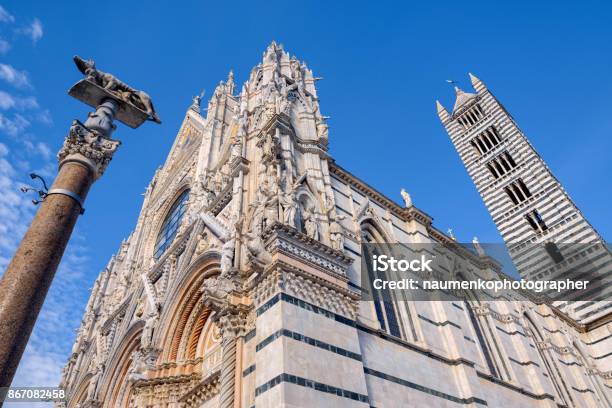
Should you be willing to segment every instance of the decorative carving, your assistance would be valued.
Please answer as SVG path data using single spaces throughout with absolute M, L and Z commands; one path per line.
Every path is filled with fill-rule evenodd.
M 155 362 L 159 354 L 159 350 L 152 348 L 144 349 L 142 348 L 131 353 L 131 364 L 127 374 L 128 374 L 128 381 L 133 382 L 141 380 L 146 378 L 144 374 L 146 370 L 152 370 L 155 366 Z
M 295 191 L 293 190 L 287 193 L 286 193 L 281 196 L 281 203 L 283 210 L 283 222 L 292 227 L 297 228 L 297 218 L 299 207 L 295 195 Z
M 80 155 L 92 162 L 94 166 L 94 174 L 96 178 L 100 177 L 103 173 L 111 160 L 114 153 L 121 143 L 120 141 L 107 138 L 102 135 L 97 131 L 88 128 L 79 121 L 74 120 L 62 147 L 58 154 L 58 158 L 60 165 L 70 158 L 75 157 L 72 155 Z
M 337 250 L 344 250 L 344 240 L 343 229 L 341 225 L 338 221 L 342 219 L 343 216 L 338 216 L 338 215 L 332 219 L 330 223 L 330 230 L 329 228 L 331 247 Z
M 89 400 L 96 401 L 97 397 L 98 387 L 101 377 L 104 371 L 104 367 L 102 363 L 101 363 L 96 366 L 92 376 L 89 381 L 87 392 L 87 399 Z
M 308 237 L 315 240 L 319 240 L 320 236 L 318 223 L 315 219 L 315 215 L 314 211 L 310 208 L 304 207 L 301 212 L 302 218 L 304 222 L 304 228 L 306 233 Z
M 145 350 L 149 350 L 153 348 L 153 335 L 159 321 L 159 314 L 156 310 L 152 310 L 147 316 L 145 324 L 140 339 L 141 349 Z

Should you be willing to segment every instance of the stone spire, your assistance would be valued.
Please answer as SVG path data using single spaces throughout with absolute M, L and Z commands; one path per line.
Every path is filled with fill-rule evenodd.
M 487 89 L 485 84 L 477 77 L 471 73 L 468 73 L 472 84 L 473 88 L 479 93 Z
M 440 100 L 436 100 L 436 104 L 437 110 L 438 115 L 442 122 L 443 122 L 450 116 L 448 111 L 447 110 L 439 101 Z
M 235 86 L 234 79 L 234 75 L 233 70 L 230 69 L 226 83 L 227 91 L 228 94 L 233 95 Z
M 482 84 L 482 81 L 477 77 L 471 73 L 468 73 L 469 77 L 474 88 L 478 88 L 476 87 L 480 84 Z

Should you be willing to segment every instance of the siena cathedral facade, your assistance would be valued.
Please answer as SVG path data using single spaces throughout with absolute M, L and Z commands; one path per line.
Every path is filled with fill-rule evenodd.
M 518 292 L 505 302 L 469 300 L 415 302 L 406 299 L 361 301 L 363 291 L 370 290 L 360 277 L 362 242 L 411 243 L 436 243 L 450 250 L 482 278 L 502 274 L 500 265 L 481 251 L 470 251 L 433 226 L 431 216 L 414 206 L 406 192 L 400 206 L 337 164 L 328 154 L 328 127 L 321 111 L 312 70 L 273 42 L 240 90 L 235 87 L 232 73 L 217 86 L 204 113 L 197 96 L 190 106 L 165 164 L 157 171 L 147 189 L 136 227 L 96 280 L 61 382 L 69 397 L 64 407 L 134 407 L 147 408 L 230 407 L 609 407 L 612 400 L 612 360 L 608 357 L 612 339 L 610 318 L 580 323 L 554 306 Z

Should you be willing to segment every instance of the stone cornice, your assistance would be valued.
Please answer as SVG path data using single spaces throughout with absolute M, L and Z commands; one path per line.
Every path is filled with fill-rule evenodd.
M 467 258 L 476 266 L 483 269 L 490 268 L 494 270 L 495 272 L 507 277 L 502 271 L 502 265 L 493 258 L 486 256 L 480 256 L 475 254 L 441 232 L 431 225 L 427 230 L 429 235 L 438 242 L 444 244 L 446 248 L 450 249 L 464 257 Z
M 338 165 L 335 161 L 330 160 L 329 165 L 330 173 L 350 185 L 376 203 L 387 209 L 397 217 L 405 222 L 415 220 L 425 225 L 431 225 L 433 218 L 424 212 L 413 206 L 407 208 L 401 206 L 383 194 Z
M 315 265 L 319 268 L 329 268 L 333 271 L 342 276 L 346 276 L 346 268 L 353 262 L 353 258 L 349 257 L 342 251 L 336 250 L 318 241 L 313 239 L 286 224 L 276 223 L 264 231 L 263 238 L 269 251 L 272 253 L 279 251 L 283 251 L 288 254 L 298 255 L 295 252 L 290 250 L 283 242 L 290 242 L 309 254 L 311 256 L 299 257 Z M 313 255 L 318 259 L 312 259 Z
M 220 372 L 218 371 L 209 375 L 197 384 L 179 399 L 179 402 L 186 404 L 187 407 L 197 406 L 211 398 L 219 392 L 220 378 Z
M 243 157 L 236 157 L 231 163 L 230 165 L 231 169 L 231 175 L 232 177 L 236 177 L 242 170 L 243 174 L 247 174 L 249 170 L 249 167 L 250 161 Z
M 188 375 L 181 375 L 171 376 L 157 377 L 149 379 L 142 379 L 135 382 L 134 385 L 135 389 L 167 384 L 188 383 L 192 381 L 196 381 L 201 378 L 201 374 L 197 373 L 193 373 Z
M 225 189 L 220 192 L 214 201 L 210 204 L 208 208 L 210 212 L 214 214 L 215 216 L 219 214 L 232 199 L 232 195 L 233 183 L 230 183 Z

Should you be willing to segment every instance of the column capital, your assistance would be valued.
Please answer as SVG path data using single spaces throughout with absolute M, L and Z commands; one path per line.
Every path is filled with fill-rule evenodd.
M 236 338 L 245 335 L 247 331 L 248 311 L 244 308 L 235 306 L 227 308 L 221 312 L 216 321 L 223 339 L 232 338 Z
M 88 167 L 92 171 L 94 179 L 99 178 L 104 172 L 121 142 L 104 136 L 98 131 L 88 128 L 78 120 L 74 120 L 66 137 L 63 145 L 58 154 L 58 159 L 60 167 L 69 162 L 78 162 Z
M 245 303 L 243 293 L 241 289 L 241 284 L 238 279 L 237 271 L 231 271 L 226 276 L 222 275 L 210 278 L 205 281 L 201 289 L 203 296 L 204 305 L 214 311 L 213 319 L 219 328 L 224 338 L 235 338 L 245 334 L 248 320 L 248 315 L 251 308 L 250 304 Z

